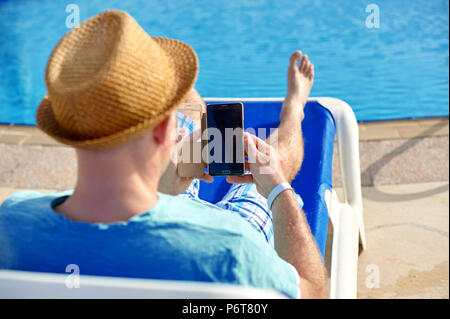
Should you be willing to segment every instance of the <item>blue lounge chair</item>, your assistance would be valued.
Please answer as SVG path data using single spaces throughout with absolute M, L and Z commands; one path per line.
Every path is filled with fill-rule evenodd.
M 310 101 L 305 108 L 305 119 L 302 126 L 303 131 L 305 152 L 303 165 L 298 175 L 292 183 L 293 188 L 299 193 L 304 201 L 304 210 L 311 228 L 323 257 L 325 253 L 329 217 L 327 207 L 324 199 L 325 191 L 332 189 L 332 165 L 335 131 L 334 119 L 329 110 L 315 101 Z M 265 100 L 249 99 L 244 101 L 244 109 L 245 129 L 252 128 L 256 131 L 260 128 L 269 129 L 278 127 L 282 100 Z M 215 182 L 211 184 L 201 183 L 199 197 L 213 203 L 220 201 L 227 191 L 229 186 L 224 177 L 215 177 Z M 219 102 L 216 100 L 207 99 L 209 103 Z M 231 101 L 221 99 L 220 101 Z
M 324 258 L 329 220 L 333 227 L 333 241 L 331 255 L 330 298 L 356 298 L 358 252 L 366 247 L 365 241 L 362 204 L 357 121 L 352 110 L 344 101 L 332 98 L 310 98 L 305 108 L 305 118 L 302 124 L 304 140 L 304 159 L 300 172 L 291 185 L 304 199 L 304 209 L 307 219 L 322 255 Z M 256 298 L 275 298 L 283 296 L 275 292 L 259 289 L 250 289 L 228 285 L 209 283 L 170 282 L 164 281 L 81 276 L 83 289 L 67 289 L 65 285 L 66 275 L 29 273 L 14 271 L 0 271 L 0 297 L 79 298 Z M 283 99 L 279 98 L 265 99 L 230 99 L 208 98 L 206 102 L 242 101 L 244 105 L 245 128 L 276 128 Z M 335 137 L 338 146 L 343 184 L 344 196 L 342 204 L 332 188 L 332 162 Z M 217 178 L 214 184 L 200 185 L 200 197 L 214 203 L 220 200 L 230 185 L 221 177 Z

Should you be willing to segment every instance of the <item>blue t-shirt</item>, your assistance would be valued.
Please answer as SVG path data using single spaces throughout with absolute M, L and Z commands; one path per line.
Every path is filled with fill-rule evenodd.
M 156 204 L 147 212 L 133 217 L 126 222 L 117 222 L 108 224 L 100 223 L 74 222 L 54 211 L 53 207 L 61 203 L 70 195 L 71 191 L 55 194 L 45 194 L 23 190 L 7 198 L 0 207 L 0 268 L 29 271 L 64 273 L 68 264 L 77 264 L 81 275 L 111 276 L 229 283 L 277 290 L 293 298 L 299 297 L 298 285 L 299 281 L 297 272 L 291 265 L 283 260 L 249 224 L 234 212 L 206 206 L 189 199 L 158 193 L 159 198 Z

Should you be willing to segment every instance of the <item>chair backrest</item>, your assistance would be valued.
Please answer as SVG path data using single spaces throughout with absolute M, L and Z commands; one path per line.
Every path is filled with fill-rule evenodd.
M 244 287 L 235 285 L 211 283 L 156 280 L 87 276 L 76 277 L 72 274 L 56 274 L 32 272 L 0 270 L 0 298 L 81 298 L 85 299 L 98 298 L 125 298 L 172 299 L 254 299 L 276 299 L 287 297 L 273 290 Z
M 328 211 L 324 198 L 326 190 L 332 188 L 332 165 L 335 131 L 335 124 L 331 112 L 316 101 L 308 101 L 305 107 L 305 117 L 302 123 L 302 127 L 304 142 L 304 159 L 300 172 L 291 184 L 304 201 L 304 210 L 313 234 L 324 257 L 328 228 Z M 253 128 L 257 132 L 258 128 L 273 129 L 279 125 L 279 117 L 283 101 L 244 101 L 244 121 L 245 129 Z M 214 183 L 210 184 L 201 183 L 199 197 L 214 203 L 219 201 L 228 191 L 229 186 L 224 177 L 216 177 Z M 216 102 L 209 99 L 208 103 Z M 219 103 L 225 103 L 222 99 Z

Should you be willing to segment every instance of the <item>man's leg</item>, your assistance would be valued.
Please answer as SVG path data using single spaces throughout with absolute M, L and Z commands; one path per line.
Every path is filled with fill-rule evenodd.
M 302 54 L 299 50 L 291 55 L 287 74 L 288 82 L 288 88 L 287 92 L 280 115 L 280 123 L 276 131 L 267 138 L 267 142 L 276 148 L 281 158 L 281 168 L 287 179 L 291 182 L 297 174 L 301 166 L 303 159 L 303 140 L 302 136 L 301 123 L 304 117 L 303 110 L 313 84 L 314 71 L 314 67 L 310 62 L 307 56 Z M 301 58 L 300 67 L 298 64 Z
M 283 172 L 290 182 L 294 179 L 300 168 L 303 157 L 303 143 L 301 127 L 301 122 L 304 116 L 303 110 L 313 83 L 314 72 L 313 67 L 306 56 L 304 56 L 300 65 L 297 64 L 302 56 L 301 51 L 295 51 L 290 58 L 290 64 L 288 68 L 288 91 L 282 109 L 280 116 L 280 124 L 276 131 L 267 139 L 268 143 L 272 143 L 278 150 L 282 163 L 281 162 Z M 258 193 L 254 184 L 234 184 L 220 202 L 216 203 L 216 206 L 239 213 L 241 217 L 245 219 L 259 232 L 263 235 L 268 243 L 273 247 L 273 234 L 272 215 L 265 198 Z M 297 195 L 297 199 L 300 207 L 304 206 L 301 198 Z

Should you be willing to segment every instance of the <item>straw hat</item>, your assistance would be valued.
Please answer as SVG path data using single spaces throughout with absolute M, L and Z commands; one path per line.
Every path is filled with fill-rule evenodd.
M 36 118 L 39 127 L 46 133 L 61 142 L 78 148 L 91 149 L 100 149 L 125 143 L 157 125 L 178 105 L 193 86 L 198 72 L 198 63 L 196 55 L 191 47 L 179 41 L 162 38 L 150 37 L 128 13 L 114 10 L 102 13 L 87 20 L 67 33 L 54 48 L 47 65 L 45 79 L 48 92 L 38 107 Z

